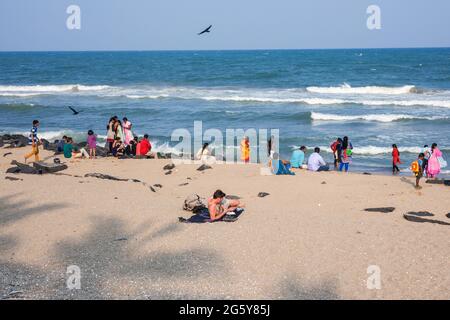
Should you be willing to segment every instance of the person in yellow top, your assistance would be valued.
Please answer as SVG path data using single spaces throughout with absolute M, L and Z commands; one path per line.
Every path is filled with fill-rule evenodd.
M 241 160 L 245 163 L 249 163 L 250 157 L 250 148 L 249 139 L 246 135 L 241 142 L 240 149 L 241 147 Z

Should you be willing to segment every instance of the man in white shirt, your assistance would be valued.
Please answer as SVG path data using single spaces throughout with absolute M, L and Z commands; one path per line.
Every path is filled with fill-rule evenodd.
M 320 149 L 321 148 L 317 147 L 314 149 L 314 153 L 312 153 L 308 159 L 308 170 L 313 171 L 328 171 L 329 167 L 324 160 L 320 154 Z

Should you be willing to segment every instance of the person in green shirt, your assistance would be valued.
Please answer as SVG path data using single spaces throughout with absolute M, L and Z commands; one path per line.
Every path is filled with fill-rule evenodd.
M 63 149 L 64 157 L 67 158 L 72 158 L 73 146 L 72 144 L 73 142 L 72 138 L 68 137 L 70 138 L 67 138 L 67 142 L 64 145 Z

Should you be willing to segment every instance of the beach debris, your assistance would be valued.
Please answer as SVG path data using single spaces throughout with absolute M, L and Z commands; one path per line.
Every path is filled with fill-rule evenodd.
M 447 212 L 446 217 L 450 219 L 450 213 L 448 213 Z
M 395 207 L 381 207 L 377 208 L 367 208 L 363 210 L 369 212 L 374 212 L 389 213 L 394 211 L 395 209 Z
M 170 175 L 172 172 L 172 170 L 167 170 L 169 171 L 165 172 L 165 175 Z
M 12 152 L 8 152 L 4 154 L 3 153 L 3 157 L 5 157 L 12 154 Z
M 171 170 L 175 168 L 175 164 L 171 163 L 172 164 L 168 164 L 163 167 L 163 170 Z
M 446 186 L 450 186 L 450 180 L 444 180 L 444 185 Z
M 94 177 L 94 178 L 110 180 L 117 181 L 127 181 L 130 179 L 124 179 L 115 177 L 110 175 L 98 173 L 88 173 L 83 176 L 85 177 Z
M 67 169 L 68 167 L 66 164 L 56 163 L 35 162 L 34 162 L 32 166 L 38 170 L 42 170 L 43 173 L 53 173 L 61 171 Z
M 121 238 L 114 239 L 114 241 L 125 241 L 129 240 L 125 237 L 121 237 Z
M 152 192 L 156 192 L 156 190 L 151 186 L 149 186 L 149 188 Z
M 257 196 L 262 198 L 267 196 L 270 195 L 269 193 L 265 192 L 259 192 Z
M 326 181 L 322 181 L 321 184 L 327 184 Z
M 408 221 L 412 222 L 425 223 L 429 223 L 443 225 L 449 225 L 450 227 L 450 223 L 445 222 L 438 220 L 431 219 L 427 219 L 420 217 L 412 215 L 404 214 L 403 217 Z
M 160 184 L 154 184 L 153 186 L 158 188 L 162 188 L 163 186 Z
M 422 217 L 429 217 L 434 216 L 434 214 L 427 211 L 421 211 L 415 212 L 411 211 L 406 213 L 409 215 L 412 215 Z
M 225 197 L 226 199 L 235 200 L 241 199 L 241 197 L 234 195 L 226 195 Z
M 212 167 L 208 165 L 204 164 L 201 165 L 201 166 L 197 168 L 197 171 L 203 171 L 208 169 L 212 169 Z
M 372 173 L 367 172 L 363 172 L 363 175 L 372 175 Z
M 6 176 L 5 178 L 6 180 L 17 181 L 23 181 L 23 179 L 14 177 Z
M 190 183 L 183 183 L 179 184 L 179 186 L 185 186 L 189 184 Z

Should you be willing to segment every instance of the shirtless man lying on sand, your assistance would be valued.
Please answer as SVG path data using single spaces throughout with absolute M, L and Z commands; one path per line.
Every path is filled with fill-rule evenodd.
M 214 191 L 213 197 L 208 200 L 208 208 L 210 215 L 211 221 L 220 220 L 223 216 L 229 212 L 232 212 L 239 207 L 244 206 L 239 203 L 241 202 L 237 200 L 225 199 L 226 194 L 220 190 Z

